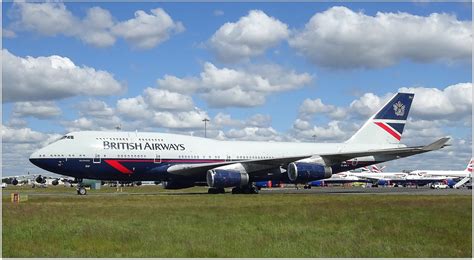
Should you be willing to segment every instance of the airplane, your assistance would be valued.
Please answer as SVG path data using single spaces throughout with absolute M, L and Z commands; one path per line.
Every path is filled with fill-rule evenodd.
M 430 183 L 441 182 L 445 181 L 449 177 L 443 176 L 426 176 L 410 175 L 409 173 L 401 172 L 379 172 L 381 173 L 373 172 L 369 173 L 363 172 L 365 173 L 355 173 L 354 175 L 362 179 L 364 179 L 368 182 L 373 184 L 372 187 L 382 186 L 394 184 L 396 186 L 401 185 L 405 186 L 408 184 L 414 184 L 417 186 L 423 186 Z
M 44 175 L 38 174 L 31 174 L 30 176 L 29 172 L 27 175 L 7 176 L 6 176 L 2 179 L 9 179 L 9 183 L 14 186 L 21 184 L 27 184 L 32 185 L 32 188 L 39 187 L 46 187 L 47 185 L 51 185 L 55 186 L 59 184 L 61 182 L 59 181 L 66 182 L 67 180 L 68 179 L 55 176 Z
M 324 186 L 328 184 L 342 184 L 360 182 L 366 182 L 368 181 L 364 178 L 357 177 L 355 173 L 348 171 L 349 172 L 334 173 L 330 178 L 319 180 L 309 182 L 308 184 L 304 186 L 304 189 L 311 189 L 311 187 L 316 186 Z
M 431 177 L 441 176 L 445 176 L 447 181 L 448 186 L 452 187 L 457 188 L 466 183 L 470 181 L 472 177 L 472 171 L 474 162 L 474 158 L 471 158 L 465 169 L 461 171 L 459 170 L 416 170 L 409 173 L 411 175 L 417 176 L 421 176 L 426 178 Z M 457 178 L 459 181 L 457 182 Z
M 278 181 L 294 183 L 302 183 L 329 178 L 334 174 L 370 165 L 432 151 L 445 147 L 449 137 L 442 138 L 428 145 L 409 147 L 400 143 L 401 137 L 414 96 L 412 93 L 397 93 L 378 111 L 367 120 L 364 124 L 353 136 L 343 143 L 312 143 L 224 141 L 198 137 L 164 133 L 134 132 L 79 131 L 66 134 L 58 140 L 33 153 L 29 159 L 34 165 L 51 172 L 76 178 L 79 182 L 83 179 L 126 181 L 161 181 L 165 189 L 178 189 L 196 186 L 208 186 L 211 194 L 224 193 L 226 188 L 232 188 L 232 194 L 243 194 L 259 193 L 253 183 L 259 181 Z M 77 185 L 77 193 L 84 196 L 87 191 L 81 185 Z

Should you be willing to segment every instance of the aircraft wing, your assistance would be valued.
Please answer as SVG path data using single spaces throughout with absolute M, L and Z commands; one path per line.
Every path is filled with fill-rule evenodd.
M 423 153 L 440 149 L 449 145 L 445 144 L 449 141 L 450 137 L 446 137 L 438 140 L 428 145 L 424 146 L 407 147 L 399 148 L 395 148 L 374 150 L 370 150 L 358 152 L 339 153 L 333 154 L 323 154 L 319 155 L 324 160 L 327 165 L 334 165 L 353 158 L 369 156 L 395 156 L 401 158 L 417 154 Z
M 255 171 L 280 167 L 286 167 L 289 163 L 304 159 L 310 158 L 314 156 L 320 156 L 328 166 L 339 164 L 350 159 L 359 157 L 370 156 L 391 156 L 399 158 L 440 149 L 444 147 L 449 138 L 442 138 L 430 144 L 425 146 L 408 147 L 373 150 L 356 152 L 329 154 L 325 154 L 315 155 L 316 154 L 292 157 L 286 157 L 266 159 L 239 161 L 228 161 L 215 163 L 189 164 L 179 164 L 171 166 L 166 170 L 170 173 L 185 176 L 190 176 L 202 174 L 205 175 L 208 170 L 222 166 L 234 164 L 238 163 L 242 164 L 249 174 Z
M 213 169 L 217 167 L 239 163 L 243 165 L 246 169 L 251 171 L 264 168 L 274 168 L 284 166 L 292 162 L 312 157 L 312 154 L 307 156 L 286 157 L 267 159 L 252 160 L 238 161 L 229 161 L 214 163 L 190 164 L 180 164 L 171 166 L 167 170 L 169 173 L 186 176 L 189 176 L 201 173 L 205 174 L 208 170 Z

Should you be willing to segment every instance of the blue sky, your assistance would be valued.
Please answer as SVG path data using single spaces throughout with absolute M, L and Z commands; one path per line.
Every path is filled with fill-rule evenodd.
M 401 88 L 409 88 L 416 93 L 414 106 L 403 142 L 409 144 L 424 144 L 444 135 L 453 136 L 453 145 L 448 152 L 439 152 L 388 164 L 392 170 L 422 167 L 463 168 L 471 153 L 472 97 L 472 36 L 470 32 L 472 16 L 470 3 L 149 3 L 3 3 L 3 34 L 4 70 L 3 128 L 4 174 L 9 175 L 38 170 L 27 162 L 27 155 L 48 140 L 69 131 L 84 130 L 108 130 L 118 123 L 126 130 L 177 132 L 203 136 L 200 118 L 210 117 L 210 134 L 213 138 L 239 140 L 312 141 L 312 134 L 321 142 L 345 141 L 377 106 Z M 166 74 L 194 88 L 184 90 L 168 79 Z M 43 71 L 57 86 L 38 83 Z M 54 59 L 68 68 L 60 71 L 48 62 Z M 34 64 L 38 69 L 33 71 L 28 67 L 14 66 L 15 62 Z M 94 103 L 97 107 L 96 113 L 86 112 Z M 107 74 L 106 81 L 98 76 L 99 70 Z M 225 78 L 229 69 L 236 78 Z M 22 138 L 12 138 L 14 132 L 22 134 Z M 448 160 L 453 164 L 441 163 L 439 159 Z M 213 75 L 226 82 L 216 82 Z M 141 9 L 143 16 L 133 15 Z M 177 104 L 178 110 L 167 104 Z M 84 18 L 90 13 L 91 21 Z

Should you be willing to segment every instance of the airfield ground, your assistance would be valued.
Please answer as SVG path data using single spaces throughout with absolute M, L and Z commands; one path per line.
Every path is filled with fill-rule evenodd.
M 88 196 L 76 196 L 74 188 L 56 187 L 33 189 L 26 187 L 8 187 L 2 191 L 3 227 L 2 257 L 472 257 L 472 197 L 470 191 L 448 190 L 434 191 L 427 189 L 400 188 L 398 192 L 393 192 L 393 188 L 315 188 L 308 190 L 279 189 L 264 191 L 258 195 L 236 195 L 228 194 L 208 195 L 205 188 L 194 188 L 176 191 L 164 190 L 156 186 L 125 187 L 122 193 L 117 193 L 114 187 L 89 192 Z M 28 201 L 16 204 L 10 203 L 10 194 L 16 191 L 29 196 Z

